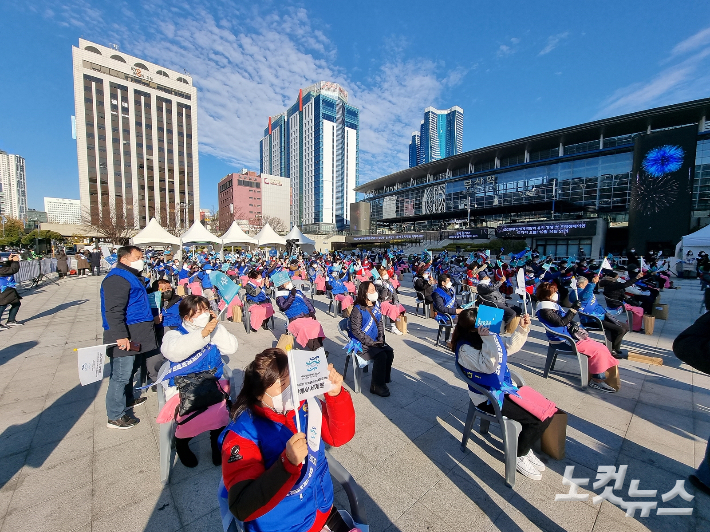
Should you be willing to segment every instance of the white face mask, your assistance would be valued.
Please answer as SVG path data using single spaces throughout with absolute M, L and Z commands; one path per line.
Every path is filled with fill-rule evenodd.
M 446 289 L 450 289 L 452 287 L 452 283 L 450 281 L 446 283 L 445 286 Z
M 373 303 L 377 301 L 379 297 L 377 292 L 373 293 L 368 293 L 367 296 L 369 301 L 373 302 Z
M 272 396 L 266 392 L 264 393 L 271 398 L 273 406 L 272 409 L 276 412 L 283 415 L 290 410 L 294 410 L 295 408 L 292 396 L 291 390 L 291 386 L 289 385 L 280 392 L 282 393 Z
M 386 280 L 385 281 L 389 279 L 389 276 L 387 275 L 383 275 L 382 278 L 382 280 Z
M 196 326 L 202 328 L 203 328 L 207 325 L 211 318 L 211 316 L 209 312 L 206 311 L 194 318 L 193 317 L 192 323 Z
M 285 285 L 285 289 L 290 291 L 293 287 L 293 284 L 292 283 L 288 283 Z
M 139 271 L 139 272 L 143 270 L 145 266 L 145 263 L 143 259 L 139 259 L 139 260 L 131 262 L 130 267 Z
M 558 301 L 559 297 L 558 293 L 556 292 L 554 293 L 553 293 L 551 297 L 551 301 L 556 302 Z

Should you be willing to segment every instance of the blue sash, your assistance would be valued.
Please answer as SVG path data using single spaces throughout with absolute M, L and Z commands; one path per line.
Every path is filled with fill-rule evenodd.
M 358 304 L 358 309 L 360 310 L 362 317 L 362 331 L 375 341 L 377 340 L 379 331 L 375 320 L 380 321 L 382 317 L 381 313 L 379 309 L 379 303 L 372 306 L 372 316 L 369 311 L 362 309 Z M 375 319 L 372 318 L 374 314 Z
M 492 373 L 483 373 L 470 370 L 459 364 L 458 359 L 460 347 L 466 342 L 457 345 L 456 350 L 456 362 L 460 366 L 467 378 L 476 384 L 492 392 L 498 403 L 499 407 L 502 407 L 505 394 L 514 394 L 517 396 L 517 387 L 513 384 L 507 364 L 507 350 L 504 343 L 502 343 L 498 334 L 492 334 L 496 344 L 498 359 L 496 370 Z M 469 390 L 475 393 L 479 392 L 469 384 Z
M 250 281 L 248 284 L 251 284 L 252 286 L 261 290 L 257 296 L 252 296 L 247 293 L 246 297 L 247 301 L 254 303 L 260 303 L 265 302 L 268 298 L 264 292 L 263 287 L 259 287 L 255 284 Z
M 452 294 L 440 287 L 438 287 L 434 292 L 441 296 L 444 302 L 446 308 L 454 308 L 456 304 L 456 295 Z
M 292 302 L 291 306 L 284 311 L 287 317 L 291 319 L 297 316 L 310 313 L 307 305 L 306 305 L 304 297 L 300 290 L 297 292 L 293 302 Z

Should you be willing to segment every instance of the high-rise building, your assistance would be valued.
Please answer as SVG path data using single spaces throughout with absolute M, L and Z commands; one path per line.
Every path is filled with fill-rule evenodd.
M 299 91 L 298 99 L 292 106 L 277 116 L 270 117 L 260 144 L 261 173 L 291 178 L 291 226 L 298 226 L 305 232 L 328 232 L 345 229 L 349 224 L 349 204 L 355 201 L 354 187 L 358 185 L 359 169 L 359 109 L 348 104 L 348 94 L 341 86 L 332 82 L 321 81 Z
M 258 175 L 254 172 L 243 169 L 241 173 L 228 174 L 218 184 L 219 216 L 219 229 L 224 232 L 230 227 L 233 221 L 237 221 L 241 226 L 250 230 L 257 226 L 265 219 L 275 225 L 274 219 L 279 219 L 286 233 L 290 227 L 291 198 L 290 179 L 279 176 L 264 174 Z
M 71 199 L 44 197 L 44 204 L 46 214 L 48 223 L 72 224 L 81 224 L 81 209 L 79 200 Z
M 25 162 L 24 158 L 18 155 L 9 154 L 4 151 L 0 150 L 0 214 L 25 221 L 27 212 L 27 201 L 26 178 Z
M 419 164 L 420 138 L 420 132 L 412 132 L 412 139 L 409 148 L 409 168 L 414 167 Z
M 459 107 L 455 106 L 447 110 L 438 110 L 432 107 L 425 108 L 424 119 L 421 123 L 419 134 L 413 133 L 409 154 L 409 166 L 412 167 L 462 153 L 463 149 L 463 110 Z M 413 159 L 416 153 L 416 161 Z
M 141 229 L 154 217 L 165 227 L 187 227 L 199 218 L 199 179 L 197 117 L 197 92 L 190 76 L 104 46 L 80 39 L 78 47 L 72 47 L 75 99 L 77 148 L 82 216 L 90 216 L 94 223 L 109 221 Z

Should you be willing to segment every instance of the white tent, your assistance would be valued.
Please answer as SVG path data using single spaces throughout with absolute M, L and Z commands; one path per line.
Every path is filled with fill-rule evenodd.
M 693 251 L 694 257 L 697 257 L 699 251 L 703 250 L 710 253 L 710 226 L 707 226 L 699 230 L 683 237 L 676 247 L 676 257 L 682 258 L 686 255 L 688 251 Z
M 286 246 L 286 240 L 275 232 L 268 223 L 260 231 L 254 238 L 259 246 L 276 245 Z
M 133 237 L 132 240 L 133 245 L 180 245 L 180 238 L 171 234 L 163 228 L 160 225 L 155 218 L 152 218 L 145 228 Z
M 202 244 L 211 243 L 221 245 L 222 240 L 208 231 L 199 221 L 195 221 L 195 223 L 182 235 L 181 240 L 183 244 L 194 243 L 198 243 Z
M 294 226 L 287 236 L 284 238 L 287 240 L 296 239 L 298 242 L 298 244 L 315 245 L 315 241 L 305 236 L 300 230 L 297 226 Z
M 131 239 L 132 245 L 146 245 L 171 246 L 172 256 L 181 258 L 180 238 L 171 234 L 163 228 L 160 225 L 155 218 L 152 218 L 145 228 L 142 230 Z
M 256 242 L 254 238 L 244 233 L 242 229 L 239 226 L 235 220 L 228 230 L 222 237 L 222 245 L 227 246 L 237 244 L 255 244 Z

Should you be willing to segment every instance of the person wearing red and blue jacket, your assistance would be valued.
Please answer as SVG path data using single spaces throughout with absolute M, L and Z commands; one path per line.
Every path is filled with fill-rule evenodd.
M 355 410 L 350 395 L 342 386 L 343 377 L 329 365 L 330 390 L 324 394 L 325 402 L 314 399 L 299 404 L 295 411 L 288 367 L 288 356 L 279 348 L 270 348 L 258 354 L 245 370 L 243 385 L 231 412 L 231 421 L 222 434 L 222 473 L 225 490 L 220 496 L 227 499 L 229 510 L 244 526 L 246 532 L 320 532 L 326 525 L 334 532 L 349 532 L 333 503 L 333 486 L 323 445 L 340 446 L 350 441 L 355 434 Z M 317 450 L 297 428 L 295 417 L 297 413 L 302 431 L 320 425 L 320 439 L 315 438 Z M 311 408 L 316 403 L 320 409 Z

